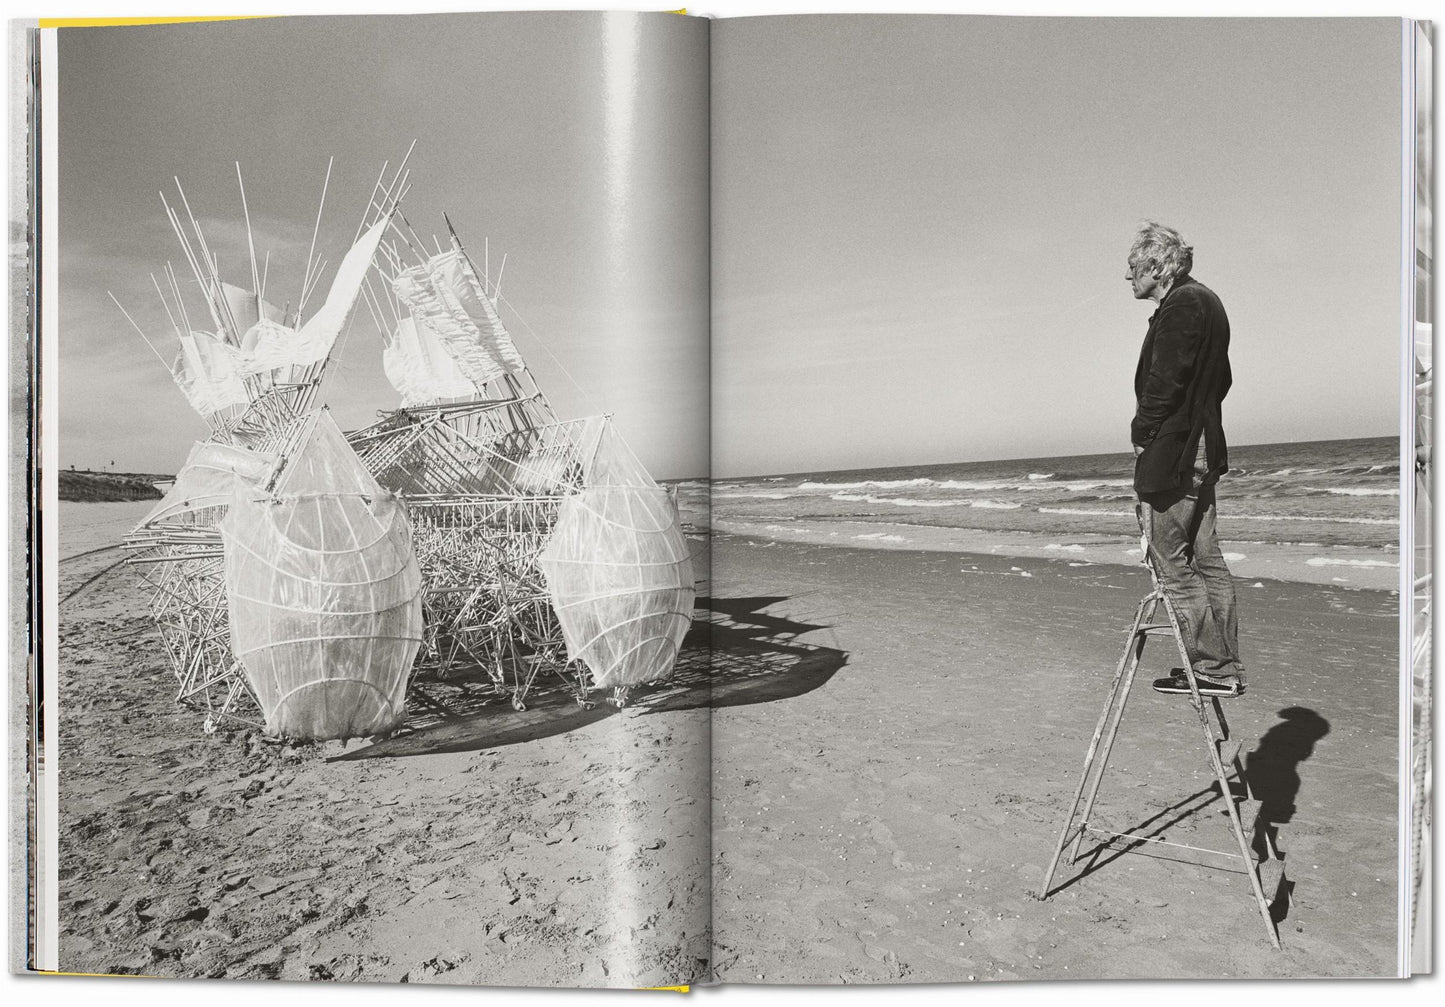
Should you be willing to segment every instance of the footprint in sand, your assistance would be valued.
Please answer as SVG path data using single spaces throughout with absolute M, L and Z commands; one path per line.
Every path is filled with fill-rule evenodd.
M 869 835 L 873 842 L 890 852 L 892 866 L 899 871 L 911 872 L 915 869 L 913 864 L 905 859 L 902 851 L 894 839 L 892 832 L 879 819 L 873 819 L 869 827 Z

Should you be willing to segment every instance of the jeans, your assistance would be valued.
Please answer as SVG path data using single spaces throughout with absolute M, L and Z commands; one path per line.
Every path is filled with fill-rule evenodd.
M 1140 526 L 1162 586 L 1182 627 L 1185 645 L 1195 671 L 1216 680 L 1244 680 L 1244 668 L 1239 659 L 1236 595 L 1232 575 L 1217 544 L 1215 492 L 1213 484 L 1155 494 L 1140 494 L 1137 510 Z

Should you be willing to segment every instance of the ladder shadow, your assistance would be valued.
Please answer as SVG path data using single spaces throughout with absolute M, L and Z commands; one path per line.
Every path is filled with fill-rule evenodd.
M 1263 858 L 1271 844 L 1281 865 L 1287 857 L 1277 846 L 1279 827 L 1292 821 L 1301 784 L 1299 766 L 1313 754 L 1315 743 L 1329 733 L 1330 723 L 1314 710 L 1294 705 L 1277 711 L 1280 721 L 1267 729 L 1256 746 L 1243 756 L 1245 777 L 1260 807 L 1251 844 L 1256 857 Z M 1226 867 L 1156 852 L 1149 840 L 1161 838 L 1169 830 L 1215 805 L 1223 797 L 1217 780 L 1124 831 L 1145 837 L 1124 842 L 1120 836 L 1102 840 L 1078 857 L 1085 867 L 1072 877 L 1043 894 L 1046 898 L 1088 877 L 1129 853 L 1150 856 L 1156 859 L 1242 874 L 1237 866 Z M 1287 917 L 1294 883 L 1286 879 L 1282 890 L 1270 905 L 1270 915 L 1276 926 Z M 1232 798 L 1247 797 L 1243 783 L 1235 773 L 1229 781 Z
M 1158 859 L 1204 867 L 1196 861 L 1144 851 L 1151 846 L 1150 840 L 1160 838 L 1170 830 L 1209 808 L 1222 798 L 1217 781 L 1211 781 L 1209 785 L 1166 807 L 1138 823 L 1121 831 L 1144 837 L 1120 844 L 1123 837 L 1111 837 L 1100 841 L 1086 851 L 1081 852 L 1077 862 L 1085 862 L 1084 868 L 1064 882 L 1043 893 L 1045 899 L 1081 881 L 1130 853 L 1138 853 Z M 1243 789 L 1237 779 L 1231 779 L 1231 795 L 1237 797 L 1243 797 Z M 1101 857 L 1108 850 L 1109 856 Z
M 672 676 L 663 683 L 633 687 L 625 710 L 609 704 L 601 693 L 594 693 L 588 706 L 578 703 L 571 688 L 559 678 L 536 682 L 527 697 L 525 711 L 514 710 L 509 696 L 497 692 L 483 669 L 465 669 L 442 680 L 415 683 L 408 696 L 409 714 L 406 726 L 394 736 L 333 757 L 333 762 L 498 749 L 564 734 L 626 712 L 641 715 L 757 704 L 797 697 L 822 687 L 848 661 L 846 652 L 799 641 L 799 636 L 830 627 L 769 614 L 763 610 L 788 600 L 786 596 L 696 599 L 695 622 L 685 637 Z

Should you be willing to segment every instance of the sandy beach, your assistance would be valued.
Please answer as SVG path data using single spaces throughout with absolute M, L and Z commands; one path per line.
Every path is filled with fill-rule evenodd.
M 709 958 L 707 793 L 708 731 L 705 634 L 685 655 L 675 681 L 621 710 L 602 703 L 587 711 L 557 686 L 536 690 L 522 714 L 484 682 L 460 680 L 414 686 L 407 730 L 386 742 L 293 746 L 264 741 L 255 730 L 202 734 L 202 714 L 173 705 L 174 677 L 156 636 L 134 570 L 118 564 L 119 550 L 93 545 L 134 518 L 135 505 L 79 505 L 63 509 L 68 522 L 61 564 L 61 965 L 67 971 L 174 976 L 423 982 L 524 986 L 641 986 L 684 983 L 705 978 Z
M 844 548 L 720 536 L 714 542 L 714 582 L 747 624 L 816 684 L 804 694 L 765 706 L 717 709 L 714 719 L 714 914 L 718 979 L 735 982 L 821 983 L 1179 977 L 1371 976 L 1395 970 L 1396 598 L 1389 592 L 1271 581 L 1241 586 L 1242 647 L 1252 674 L 1249 692 L 1225 707 L 1277 832 L 1294 893 L 1280 928 L 1284 951 L 1271 949 L 1244 877 L 1135 854 L 1115 859 L 1042 902 L 1034 899 L 1075 788 L 1085 749 L 1148 576 L 1142 569 L 954 553 Z M 1169 654 L 1147 649 L 1096 816 L 1123 832 L 1192 797 L 1163 835 L 1173 841 L 1226 850 L 1231 840 L 1193 713 L 1183 699 L 1152 694 L 1145 675 Z
M 172 705 L 172 678 L 131 571 L 77 532 L 62 551 L 62 963 L 67 970 L 158 975 L 558 986 L 645 985 L 692 981 L 826 983 L 1154 977 L 1384 975 L 1394 971 L 1396 758 L 1395 599 L 1390 592 L 1266 580 L 1240 588 L 1250 692 L 1226 707 L 1278 829 L 1293 890 L 1277 953 L 1270 948 L 1242 876 L 1136 855 L 1110 860 L 1040 903 L 1037 892 L 1136 601 L 1148 588 L 1143 569 L 1060 560 L 808 544 L 719 534 L 678 677 L 623 708 L 581 709 L 560 688 L 539 692 L 522 714 L 480 682 L 422 683 L 406 733 L 385 742 L 296 747 L 265 742 L 254 731 L 202 735 L 199 714 Z M 1184 801 L 1166 838 L 1220 850 L 1230 840 L 1188 704 L 1150 693 L 1142 681 L 1168 655 L 1148 651 L 1097 816 L 1122 830 Z M 77 505 L 70 522 L 102 538 L 127 505 Z M 713 833 L 706 833 L 710 733 Z

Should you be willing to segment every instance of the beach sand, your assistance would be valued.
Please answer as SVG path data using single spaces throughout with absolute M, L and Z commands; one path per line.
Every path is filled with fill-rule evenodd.
M 1280 930 L 1284 951 L 1271 949 L 1245 877 L 1135 854 L 1116 859 L 1043 901 L 1035 900 L 1138 601 L 1150 587 L 1143 569 L 951 553 L 851 549 L 718 535 L 713 552 L 715 589 L 782 663 L 788 650 L 813 689 L 770 705 L 717 709 L 714 719 L 714 918 L 717 976 L 724 981 L 808 983 L 1172 977 L 1383 976 L 1395 972 L 1397 740 L 1396 597 L 1388 592 L 1270 581 L 1241 588 L 1242 654 L 1252 673 L 1248 694 L 1225 704 L 1278 834 L 1294 896 Z M 1192 795 L 1203 804 L 1213 783 L 1198 722 L 1185 699 L 1153 694 L 1147 679 L 1167 668 L 1172 646 L 1147 649 L 1094 818 L 1122 832 Z M 1227 851 L 1234 843 L 1218 798 L 1163 833 L 1171 840 Z M 722 667 L 731 659 L 726 638 L 717 645 Z
M 691 647 L 679 682 L 621 710 L 604 703 L 586 711 L 558 686 L 538 688 L 521 714 L 484 682 L 433 682 L 412 693 L 409 730 L 387 741 L 297 747 L 263 741 L 256 730 L 202 734 L 202 714 L 173 705 L 174 677 L 147 614 L 145 593 L 113 548 L 88 553 L 78 532 L 62 555 L 82 554 L 61 564 L 61 968 L 68 971 L 176 976 L 425 982 L 528 986 L 643 986 L 697 981 L 708 969 L 707 703 L 704 646 Z M 86 514 L 97 527 L 110 520 L 97 510 Z
M 896 982 L 1109 977 L 1382 975 L 1394 972 L 1396 763 L 1395 597 L 1387 592 L 1271 581 L 1241 587 L 1244 656 L 1252 671 L 1249 693 L 1226 706 L 1277 820 L 1294 896 L 1273 952 L 1243 877 L 1136 855 L 1115 860 L 1042 902 L 1034 900 L 1135 606 L 1149 585 L 1143 569 L 944 552 L 851 548 L 718 535 L 677 681 L 637 695 L 629 707 L 582 709 L 560 690 L 536 694 L 522 715 L 479 683 L 428 684 L 408 732 L 386 742 L 292 748 L 243 732 L 202 735 L 199 714 L 172 705 L 173 680 L 131 571 L 72 536 L 62 567 L 62 965 L 67 971 L 553 986 L 649 985 L 715 978 L 730 982 Z M 1122 829 L 1210 786 L 1199 728 L 1185 700 L 1154 695 L 1143 681 L 1168 655 L 1148 652 L 1096 816 Z M 1226 850 L 1231 840 L 1217 800 L 1166 831 L 1169 839 Z M 712 701 L 714 961 L 707 920 L 709 697 Z

